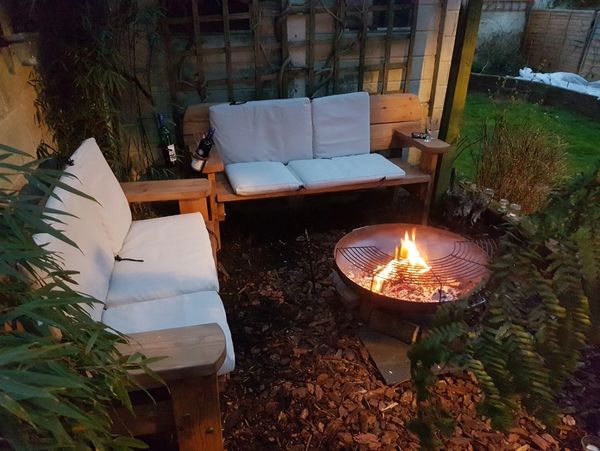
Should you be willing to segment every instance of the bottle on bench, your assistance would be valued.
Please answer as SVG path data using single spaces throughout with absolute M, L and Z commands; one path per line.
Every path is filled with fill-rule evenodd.
M 212 127 L 208 130 L 207 134 L 203 136 L 198 145 L 195 152 L 192 155 L 191 167 L 198 172 L 202 172 L 210 153 L 210 151 L 214 144 L 213 138 L 216 128 Z
M 157 125 L 161 149 L 163 154 L 166 166 L 170 167 L 174 166 L 177 162 L 177 155 L 174 143 L 172 139 L 171 134 L 165 123 L 163 114 L 157 114 L 156 117 L 157 121 Z

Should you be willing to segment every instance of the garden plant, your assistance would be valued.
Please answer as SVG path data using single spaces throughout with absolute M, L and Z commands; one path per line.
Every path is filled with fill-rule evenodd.
M 110 406 L 122 405 L 132 408 L 127 389 L 137 386 L 127 371 L 140 368 L 152 375 L 146 364 L 151 362 L 139 354 L 124 357 L 115 346 L 126 341 L 124 336 L 91 319 L 82 306 L 99 301 L 79 294 L 72 286 L 73 271 L 62 267 L 60 257 L 37 245 L 31 237 L 37 233 L 48 233 L 74 246 L 73 242 L 59 231 L 62 217 L 67 214 L 40 206 L 53 187 L 57 186 L 85 197 L 61 181 L 62 171 L 39 168 L 39 162 L 12 148 L 0 144 L 0 182 L 9 187 L 24 177 L 29 190 L 19 192 L 6 187 L 0 191 L 0 446 L 7 445 L 13 449 L 127 449 L 145 447 L 144 443 L 129 437 L 116 437 L 111 432 Z M 12 162 L 20 159 L 26 160 L 21 164 Z
M 553 425 L 558 415 L 556 396 L 567 379 L 574 373 L 582 351 L 590 339 L 597 340 L 600 321 L 600 172 L 596 170 L 576 178 L 567 186 L 552 194 L 547 204 L 541 210 L 519 222 L 508 224 L 491 267 L 492 276 L 485 290 L 487 304 L 483 313 L 475 317 L 466 304 L 443 308 L 428 332 L 410 351 L 412 377 L 420 405 L 418 418 L 410 424 L 427 448 L 435 446 L 437 433 L 451 431 L 453 422 L 436 402 L 431 392 L 436 379 L 433 369 L 436 365 L 449 366 L 468 371 L 475 376 L 484 394 L 479 410 L 497 428 L 506 429 L 512 425 L 520 405 L 547 425 Z

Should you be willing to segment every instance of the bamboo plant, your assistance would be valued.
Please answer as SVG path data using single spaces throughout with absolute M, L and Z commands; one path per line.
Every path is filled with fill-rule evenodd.
M 141 442 L 130 437 L 116 437 L 111 434 L 110 406 L 116 404 L 131 407 L 128 390 L 134 383 L 127 370 L 146 367 L 148 361 L 138 354 L 127 357 L 120 354 L 115 348 L 125 337 L 90 318 L 81 305 L 99 302 L 71 289 L 72 268 L 63 268 L 58 258 L 34 243 L 32 236 L 37 233 L 48 233 L 72 245 L 77 245 L 56 229 L 66 212 L 50 211 L 41 205 L 45 196 L 51 195 L 52 188 L 58 186 L 73 192 L 72 188 L 60 181 L 63 171 L 40 169 L 39 162 L 12 148 L 0 144 L 0 269 L 0 420 L 0 445 L 19 450 L 41 449 L 127 449 L 146 446 Z M 24 179 L 31 190 L 19 191 L 11 187 Z M 42 272 L 49 275 L 41 280 L 37 275 Z

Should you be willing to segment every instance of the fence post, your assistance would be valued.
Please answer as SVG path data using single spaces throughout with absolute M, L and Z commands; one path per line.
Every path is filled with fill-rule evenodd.
M 521 35 L 520 44 L 521 55 L 526 55 L 526 63 L 529 64 L 529 52 L 526 48 L 527 39 L 530 25 L 531 12 L 533 8 L 534 0 L 527 0 L 525 11 L 525 15 L 524 28 Z
M 464 112 L 471 69 L 477 41 L 477 37 L 483 4 L 483 0 L 470 0 L 467 4 L 461 3 L 457 27 L 456 37 L 447 90 L 439 133 L 440 138 L 452 144 L 457 140 Z M 436 171 L 435 202 L 437 205 L 449 186 L 450 176 L 455 157 L 455 149 L 451 149 L 447 154 L 443 155 Z
M 596 10 L 594 16 L 587 34 L 583 49 L 578 65 L 577 70 L 578 74 L 582 73 L 583 66 L 587 57 L 591 44 L 594 38 L 596 28 L 598 24 L 598 20 L 599 12 L 600 11 Z

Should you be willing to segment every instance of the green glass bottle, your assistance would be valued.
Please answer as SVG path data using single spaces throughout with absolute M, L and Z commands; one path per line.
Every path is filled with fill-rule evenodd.
M 166 126 L 165 123 L 163 114 L 157 114 L 157 125 L 159 137 L 161 151 L 162 151 L 166 166 L 170 167 L 174 166 L 177 162 L 177 155 L 174 143 L 169 130 Z

